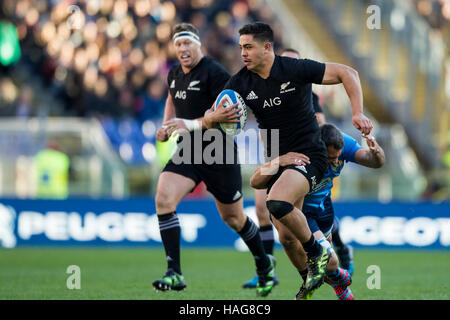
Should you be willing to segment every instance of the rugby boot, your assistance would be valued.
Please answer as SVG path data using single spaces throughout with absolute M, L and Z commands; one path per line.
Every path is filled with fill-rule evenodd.
M 311 300 L 311 297 L 315 290 L 313 290 L 307 291 L 305 286 L 305 282 L 303 282 L 298 293 L 296 295 L 296 300 Z
M 258 281 L 258 277 L 256 274 L 252 279 L 246 282 L 241 286 L 244 288 L 256 288 L 257 286 Z M 278 285 L 279 282 L 276 276 L 275 276 L 273 280 L 274 280 L 274 286 Z
M 326 267 L 330 258 L 330 253 L 326 248 L 322 247 L 322 252 L 317 256 L 312 257 L 307 260 L 308 271 L 307 278 L 305 284 L 305 288 L 307 292 L 314 290 L 318 288 L 323 284 L 326 273 Z
M 186 288 L 186 284 L 183 276 L 182 275 L 177 273 L 171 269 L 168 269 L 162 279 L 156 280 L 153 282 L 153 286 L 156 291 L 164 291 L 171 290 L 180 291 L 185 289 Z
M 268 256 L 270 260 L 270 264 L 269 268 L 265 271 L 261 272 L 257 271 L 258 277 L 258 282 L 256 287 L 258 296 L 265 297 L 270 294 L 270 293 L 275 285 L 275 281 L 274 280 L 276 276 L 275 273 L 276 260 L 273 256 L 268 254 L 267 256 Z

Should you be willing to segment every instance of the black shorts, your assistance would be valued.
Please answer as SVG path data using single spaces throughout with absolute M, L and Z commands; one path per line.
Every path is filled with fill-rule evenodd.
M 176 173 L 191 179 L 195 182 L 196 186 L 202 181 L 205 183 L 208 191 L 212 193 L 215 198 L 222 203 L 229 204 L 236 202 L 242 197 L 242 184 L 241 169 L 239 164 L 213 164 L 209 165 L 205 164 L 175 164 L 170 160 L 163 170 Z
M 279 168 L 278 172 L 272 177 L 268 184 L 267 193 L 269 193 L 271 188 L 285 170 L 290 169 L 296 170 L 306 177 L 309 183 L 310 189 L 311 190 L 315 187 L 318 182 L 320 182 L 327 169 L 328 165 L 328 159 L 326 153 L 318 152 L 313 153 L 305 153 L 310 159 L 310 164 L 304 165 L 291 165 Z

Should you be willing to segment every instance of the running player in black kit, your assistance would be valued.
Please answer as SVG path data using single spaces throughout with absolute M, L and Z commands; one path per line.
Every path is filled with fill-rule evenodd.
M 295 59 L 276 56 L 273 50 L 273 32 L 269 25 L 261 22 L 256 22 L 245 26 L 239 30 L 241 54 L 245 67 L 227 81 L 225 88 L 237 91 L 245 100 L 246 105 L 253 111 L 260 129 L 279 130 L 279 154 L 272 154 L 271 143 L 265 142 L 266 155 L 271 159 L 292 151 L 302 153 L 309 157 L 311 164 L 293 165 L 280 168 L 270 181 L 268 185 L 267 207 L 272 216 L 289 229 L 301 243 L 307 255 L 308 274 L 305 287 L 307 291 L 315 290 L 323 283 L 329 256 L 326 249 L 317 243 L 308 226 L 304 214 L 297 208 L 302 208 L 304 196 L 320 181 L 327 168 L 327 151 L 324 143 L 321 139 L 319 127 L 315 118 L 312 103 L 311 84 L 334 84 L 343 83 L 352 104 L 352 124 L 364 134 L 369 134 L 372 128 L 371 121 L 363 115 L 362 91 L 357 71 L 347 66 L 333 63 L 322 63 L 305 59 Z M 216 124 L 216 115 L 223 113 L 223 108 L 211 109 L 205 113 L 204 124 L 209 128 Z
M 197 133 L 204 134 L 203 113 L 211 106 L 229 78 L 228 74 L 220 64 L 202 54 L 200 40 L 197 29 L 191 24 L 183 23 L 174 27 L 173 39 L 177 57 L 180 63 L 169 71 L 168 78 L 169 93 L 166 102 L 163 125 L 157 132 L 157 140 L 166 141 L 172 133 L 179 134 L 179 147 L 184 139 L 190 139 L 189 150 L 179 148 L 178 153 L 191 152 L 187 162 L 176 161 L 175 154 L 165 167 L 159 178 L 156 196 L 156 206 L 161 236 L 165 250 L 168 267 L 164 277 L 153 282 L 155 290 L 183 290 L 186 286 L 180 264 L 180 226 L 176 212 L 176 208 L 180 201 L 203 180 L 208 189 L 214 196 L 217 208 L 223 220 L 242 237 L 254 256 L 258 274 L 261 280 L 257 288 L 257 295 L 267 296 L 273 287 L 274 267 L 275 262 L 272 257 L 265 254 L 257 226 L 244 213 L 243 208 L 241 171 L 237 159 L 237 147 L 233 138 L 218 130 L 214 129 L 225 146 L 231 146 L 225 151 L 232 150 L 234 163 L 219 163 L 205 164 L 203 156 L 197 164 L 196 155 L 202 155 L 208 143 L 204 142 L 197 145 L 194 141 Z M 232 122 L 237 117 L 225 117 Z
M 267 195 L 267 189 L 255 189 L 255 210 L 259 226 L 259 230 L 266 254 L 273 254 L 274 247 L 275 243 L 274 234 L 272 223 L 270 220 L 270 214 L 265 204 Z M 325 123 L 325 116 L 319 102 L 319 97 L 312 91 L 312 97 L 314 112 L 316 118 L 319 126 Z M 296 50 L 291 48 L 287 48 L 282 51 L 281 56 L 288 57 L 296 59 L 300 59 L 300 53 Z M 243 284 L 243 288 L 256 288 L 258 280 L 258 276 L 255 276 L 251 279 Z M 278 279 L 275 277 L 275 285 L 278 285 Z

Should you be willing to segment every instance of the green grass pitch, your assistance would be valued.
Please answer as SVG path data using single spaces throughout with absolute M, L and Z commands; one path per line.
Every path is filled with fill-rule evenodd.
M 181 292 L 155 292 L 152 287 L 152 281 L 162 276 L 166 266 L 163 248 L 151 248 L 38 248 L 0 249 L 0 299 L 148 299 L 152 300 L 163 299 L 175 300 L 188 299 L 198 300 L 209 299 L 258 299 L 254 289 L 241 289 L 242 283 L 254 276 L 254 264 L 250 253 L 240 252 L 229 249 L 200 249 L 182 248 L 182 267 L 188 288 Z M 352 288 L 356 299 L 450 299 L 450 251 L 400 250 L 362 250 L 355 249 L 355 271 Z M 278 249 L 275 253 L 278 262 L 277 271 L 280 283 L 266 299 L 283 300 L 293 300 L 299 288 L 299 276 L 282 250 Z M 78 265 L 81 271 L 81 290 L 69 290 L 66 286 L 67 279 L 70 275 L 65 272 L 69 265 Z M 369 265 L 378 265 L 381 271 L 381 289 L 367 289 L 367 280 L 371 275 L 366 272 Z M 325 283 L 314 295 L 313 299 L 335 299 L 334 291 Z

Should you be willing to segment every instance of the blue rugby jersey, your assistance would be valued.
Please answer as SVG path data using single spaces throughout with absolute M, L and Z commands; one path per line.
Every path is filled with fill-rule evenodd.
M 355 155 L 357 151 L 363 147 L 354 139 L 348 135 L 342 132 L 344 140 L 344 146 L 341 154 L 338 159 L 339 163 L 338 165 L 332 164 L 328 166 L 327 170 L 322 179 L 316 186 L 315 188 L 308 193 L 305 197 L 303 206 L 303 210 L 316 211 L 322 212 L 325 208 L 324 205 L 324 201 L 327 197 L 331 196 L 331 191 L 333 184 L 333 179 L 338 176 L 339 176 L 344 166 L 345 162 L 355 162 Z

